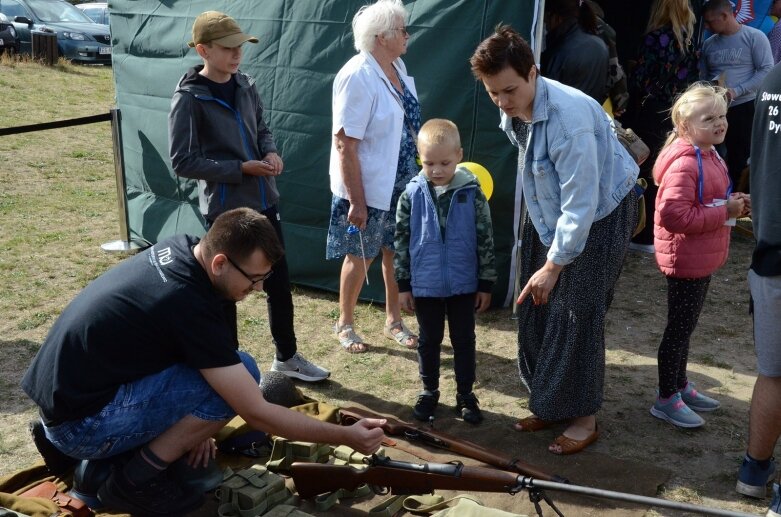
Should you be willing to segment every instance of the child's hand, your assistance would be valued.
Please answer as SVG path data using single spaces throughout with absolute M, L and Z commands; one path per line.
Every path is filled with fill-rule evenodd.
M 275 171 L 275 167 L 268 161 L 251 160 L 242 163 L 241 168 L 241 172 L 244 174 L 254 176 L 275 176 L 279 174 Z
M 751 199 L 749 194 L 743 193 L 735 193 L 731 194 L 731 198 L 742 199 L 744 202 L 744 209 L 742 213 L 737 217 L 747 217 L 751 215 Z
M 266 163 L 271 167 L 272 173 L 268 175 L 279 175 L 282 173 L 284 165 L 282 159 L 277 153 L 271 152 L 263 156 L 261 163 Z
M 744 212 L 745 208 L 745 201 L 743 198 L 736 197 L 728 199 L 726 205 L 729 218 L 741 217 Z
M 412 314 L 415 312 L 414 299 L 411 292 L 407 291 L 408 292 L 399 292 L 399 300 L 400 308 L 406 312 Z
M 485 311 L 490 307 L 491 297 L 491 293 L 477 292 L 475 296 L 475 309 L 477 313 L 481 313 Z

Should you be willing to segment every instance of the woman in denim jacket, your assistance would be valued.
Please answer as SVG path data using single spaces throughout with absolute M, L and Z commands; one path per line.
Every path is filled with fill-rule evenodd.
M 554 454 L 577 453 L 598 438 L 595 415 L 603 400 L 605 317 L 637 217 L 637 196 L 633 190 L 639 170 L 636 164 L 617 139 L 610 120 L 598 103 L 578 90 L 539 76 L 529 44 L 509 26 L 503 26 L 479 45 L 470 61 L 474 75 L 482 81 L 493 102 L 501 109 L 501 127 L 519 150 L 519 165 L 526 213 L 523 227 L 519 278 L 523 287 L 519 297 L 519 369 L 522 381 L 530 392 L 529 407 L 533 414 L 514 425 L 518 431 L 535 431 L 563 421 L 567 428 L 548 448 Z

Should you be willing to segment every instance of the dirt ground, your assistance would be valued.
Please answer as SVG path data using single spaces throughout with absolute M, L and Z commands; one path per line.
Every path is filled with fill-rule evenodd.
M 745 499 L 734 492 L 735 478 L 746 444 L 748 410 L 756 371 L 746 277 L 754 239 L 735 231 L 728 264 L 714 275 L 705 307 L 691 344 L 689 372 L 698 389 L 722 401 L 722 409 L 704 416 L 707 422 L 702 429 L 682 430 L 649 415 L 656 384 L 656 350 L 664 328 L 666 313 L 666 285 L 651 255 L 632 251 L 628 254 L 606 328 L 607 360 L 604 406 L 598 415 L 601 438 L 583 454 L 562 458 L 546 453 L 546 446 L 562 429 L 520 434 L 510 430 L 514 419 L 528 415 L 526 394 L 519 384 L 516 362 L 516 324 L 508 309 L 496 309 L 480 316 L 478 323 L 478 382 L 475 388 L 487 420 L 478 427 L 472 427 L 455 418 L 451 350 L 444 349 L 442 368 L 442 399 L 435 427 L 501 449 L 550 472 L 562 474 L 579 484 L 764 515 L 768 502 Z M 329 330 L 337 314 L 334 294 L 296 288 L 295 297 L 299 349 L 310 358 L 332 370 L 331 380 L 315 385 L 300 385 L 306 394 L 335 405 L 359 404 L 411 421 L 411 406 L 419 389 L 415 354 L 381 337 L 383 307 L 364 303 L 357 310 L 358 331 L 372 344 L 370 353 L 349 355 L 339 350 Z M 26 434 L 26 423 L 36 412 L 17 384 L 43 337 L 42 333 L 34 339 L 19 339 L 0 342 L 3 353 L 0 408 L 0 476 L 28 466 L 39 459 Z M 267 370 L 271 357 L 264 303 L 251 300 L 240 305 L 239 317 L 242 342 Z M 551 494 L 568 515 L 684 515 L 670 510 L 613 504 Z M 530 503 L 495 495 L 483 500 L 494 506 L 531 513 Z

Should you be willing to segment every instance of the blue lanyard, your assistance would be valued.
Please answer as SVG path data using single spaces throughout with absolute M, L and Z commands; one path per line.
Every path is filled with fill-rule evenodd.
M 700 204 L 704 204 L 703 200 L 704 180 L 702 158 L 701 149 L 697 146 L 692 146 L 694 147 L 698 163 L 698 196 Z M 728 180 L 729 182 L 727 190 L 724 197 L 725 200 L 729 199 L 730 194 L 732 193 L 733 185 L 731 177 L 730 178 L 728 174 Z

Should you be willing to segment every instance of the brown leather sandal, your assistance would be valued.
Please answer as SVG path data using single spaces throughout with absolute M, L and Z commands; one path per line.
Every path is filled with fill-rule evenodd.
M 521 419 L 514 424 L 513 425 L 514 430 L 521 432 L 533 432 L 548 428 L 558 423 L 555 421 L 546 421 L 532 414 L 531 416 Z
M 593 432 L 585 438 L 581 440 L 577 440 L 563 435 L 558 436 L 550 446 L 557 445 L 561 448 L 561 452 L 555 452 L 549 449 L 548 449 L 552 454 L 563 455 L 573 454 L 581 451 L 598 439 L 599 433 L 598 429 L 596 427 Z

